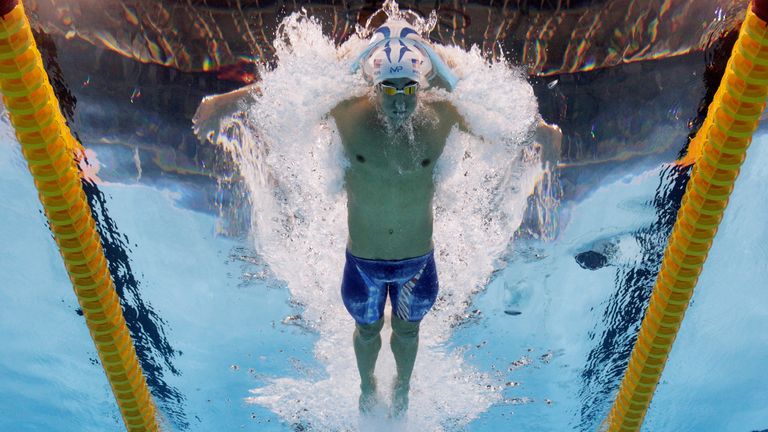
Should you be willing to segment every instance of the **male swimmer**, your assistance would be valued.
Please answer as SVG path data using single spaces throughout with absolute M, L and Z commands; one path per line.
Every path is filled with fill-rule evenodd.
M 391 20 L 376 30 L 369 44 L 352 65 L 352 73 L 360 69 L 372 87 L 371 94 L 341 102 L 330 113 L 336 123 L 348 162 L 345 174 L 348 216 L 348 240 L 341 292 L 344 305 L 355 321 L 353 343 L 361 384 L 359 407 L 362 414 L 370 413 L 378 403 L 377 386 L 374 371 L 381 344 L 380 333 L 384 324 L 384 309 L 388 296 L 392 305 L 390 345 L 396 362 L 397 374 L 394 381 L 390 411 L 393 417 L 402 418 L 408 410 L 410 382 L 418 347 L 420 323 L 435 302 L 438 292 L 438 275 L 433 254 L 433 223 L 432 202 L 435 190 L 434 169 L 453 127 L 467 130 L 463 119 L 449 102 L 420 97 L 425 88 L 435 84 L 452 91 L 458 79 L 424 39 L 405 21 Z M 195 128 L 200 135 L 215 134 L 219 121 L 255 96 L 253 85 L 230 93 L 206 98 L 195 115 Z M 536 140 L 558 143 L 560 131 L 540 122 Z
M 390 411 L 394 417 L 402 417 L 408 408 L 410 382 L 418 347 L 420 323 L 435 302 L 438 292 L 438 276 L 434 261 L 432 236 L 433 228 L 432 201 L 435 189 L 434 180 L 435 163 L 442 153 L 449 133 L 461 120 L 455 108 L 447 102 L 427 102 L 419 99 L 419 93 L 428 86 L 431 78 L 440 79 L 449 90 L 456 82 L 456 78 L 413 28 L 403 21 L 390 21 L 376 30 L 367 48 L 353 65 L 353 70 L 360 68 L 373 87 L 373 94 L 342 102 L 330 112 L 336 122 L 349 165 L 345 174 L 349 233 L 341 292 L 344 304 L 356 323 L 353 341 L 361 382 L 360 413 L 368 413 L 377 403 L 377 387 L 374 370 L 381 343 L 380 332 L 383 326 L 386 298 L 390 298 L 392 309 L 391 319 L 392 333 L 390 343 L 397 368 Z
M 376 30 L 368 46 L 353 64 L 353 71 L 360 69 L 373 87 L 373 95 L 344 101 L 331 111 L 337 125 L 349 165 L 345 174 L 349 233 L 341 291 L 344 304 L 356 323 L 353 341 L 361 382 L 360 413 L 369 413 L 378 402 L 374 369 L 382 342 L 380 336 L 386 299 L 390 298 L 392 332 L 390 344 L 396 363 L 397 375 L 394 381 L 390 411 L 393 417 L 402 417 L 408 409 L 410 382 L 418 347 L 420 322 L 435 303 L 438 292 L 438 275 L 434 259 L 432 202 L 435 190 L 434 177 L 435 163 L 443 152 L 448 136 L 455 127 L 467 131 L 466 124 L 453 105 L 446 101 L 420 99 L 419 93 L 433 83 L 452 91 L 459 80 L 424 39 L 405 21 L 391 20 Z M 559 130 L 540 122 L 536 134 L 538 142 L 559 142 Z
M 419 100 L 419 94 L 428 85 L 431 78 L 439 79 L 450 89 L 457 80 L 447 67 L 413 28 L 403 21 L 390 21 L 377 29 L 368 47 L 353 65 L 353 69 L 360 68 L 373 87 L 374 94 L 343 102 L 331 111 L 339 131 L 349 164 L 345 175 L 349 233 L 341 292 L 344 304 L 356 322 L 353 340 L 360 378 L 360 412 L 368 413 L 377 404 L 375 368 L 381 342 L 380 332 L 384 324 L 384 307 L 388 295 L 392 306 L 390 344 L 397 368 L 390 409 L 393 416 L 402 417 L 408 408 L 408 393 L 419 341 L 419 324 L 437 299 L 438 281 L 432 242 L 432 198 L 435 192 L 434 175 L 435 163 L 442 153 L 449 133 L 461 120 L 456 110 L 447 102 L 427 102 Z

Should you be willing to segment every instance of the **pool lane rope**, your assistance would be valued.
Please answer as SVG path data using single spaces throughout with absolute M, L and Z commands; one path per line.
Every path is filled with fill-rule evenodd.
M 753 135 L 765 106 L 768 87 L 768 0 L 754 0 L 749 8 L 719 87 L 709 108 L 705 121 L 689 147 L 689 157 L 695 163 L 664 256 L 643 321 L 615 402 L 600 429 L 611 431 L 639 431 L 712 243 Z
M 159 430 L 155 406 L 150 394 L 127 327 L 94 221 L 81 184 L 80 173 L 76 166 L 75 155 L 83 150 L 67 126 L 45 71 L 22 5 L 18 0 L 0 0 L 0 89 L 24 156 L 27 161 L 52 231 L 117 403 L 127 430 L 133 432 Z

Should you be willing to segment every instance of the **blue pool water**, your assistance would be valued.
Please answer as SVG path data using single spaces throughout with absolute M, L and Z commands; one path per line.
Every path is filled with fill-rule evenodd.
M 285 316 L 295 313 L 284 290 L 256 284 L 242 285 L 241 276 L 246 265 L 234 257 L 243 244 L 215 235 L 216 218 L 176 206 L 176 192 L 135 185 L 103 185 L 111 215 L 126 240 L 142 300 L 162 317 L 162 323 L 175 354 L 170 357 L 179 375 L 165 372 L 166 386 L 176 390 L 183 400 L 165 404 L 175 415 L 174 421 L 188 430 L 238 430 L 242 425 L 273 424 L 272 430 L 282 430 L 275 415 L 257 406 L 244 405 L 243 399 L 262 376 L 296 373 L 295 361 L 311 364 L 311 335 L 294 326 L 279 324 Z M 0 168 L 6 205 L 2 206 L 3 224 L 2 292 L 0 372 L 3 378 L 0 402 L 3 408 L 0 430 L 93 431 L 121 430 L 123 425 L 82 317 L 75 313 L 78 307 L 53 240 L 48 232 L 30 176 L 26 173 L 17 144 L 7 138 L 8 125 L 4 124 Z
M 491 430 L 502 423 L 512 430 L 593 430 L 609 408 L 616 387 L 611 384 L 603 397 L 593 397 L 604 388 L 586 386 L 585 372 L 591 369 L 588 359 L 605 329 L 604 316 L 608 307 L 618 307 L 609 300 L 626 267 L 636 266 L 642 259 L 636 233 L 651 225 L 656 217 L 649 203 L 660 184 L 661 167 L 630 174 L 599 186 L 584 201 L 572 204 L 570 222 L 555 242 L 518 245 L 519 255 L 472 305 L 485 316 L 457 333 L 454 343 L 468 346 L 477 363 L 503 370 L 505 378 L 521 384 L 504 391 L 507 398 L 525 398 L 520 405 L 496 405 L 472 425 L 473 430 Z M 768 210 L 768 203 L 758 197 L 768 171 L 764 163 L 768 162 L 767 135 L 756 136 L 673 349 L 644 424 L 643 431 L 752 431 L 765 429 L 768 418 L 768 377 L 761 372 L 767 357 L 768 319 L 766 284 L 768 280 L 768 231 L 760 216 Z M 573 257 L 596 239 L 616 239 L 621 246 L 613 265 L 592 271 L 579 267 Z M 509 360 L 529 359 L 531 364 L 509 371 Z M 610 363 L 591 373 L 601 373 L 617 365 Z M 609 352 L 621 347 L 601 346 L 598 351 Z M 523 312 L 518 316 L 505 315 L 504 310 Z
M 342 100 L 371 90 L 357 75 L 325 73 L 348 68 L 349 57 L 367 44 L 359 35 L 329 38 L 326 22 L 286 12 L 277 31 L 271 68 L 259 69 L 259 94 L 209 124 L 222 139 L 200 143 L 191 131 L 191 116 L 202 95 L 236 88 L 224 75 L 187 73 L 145 64 L 69 40 L 39 39 L 74 131 L 88 149 L 100 180 L 85 186 L 137 352 L 165 430 L 182 431 L 594 431 L 605 417 L 622 378 L 688 175 L 672 164 L 696 121 L 696 105 L 715 80 L 717 59 L 728 47 L 707 47 L 705 68 L 698 53 L 550 77 L 531 76 L 514 64 L 489 59 L 477 49 L 435 45 L 462 79 L 451 94 L 428 90 L 428 98 L 446 98 L 462 114 L 470 132 L 452 132 L 436 167 L 435 242 L 441 288 L 439 300 L 423 323 L 407 423 L 360 419 L 357 410 L 358 378 L 351 346 L 352 320 L 344 311 L 338 291 L 346 232 L 342 147 L 328 110 Z M 123 425 L 8 121 L 3 112 L 0 135 L 0 431 L 121 431 Z M 768 291 L 768 230 L 764 222 L 768 132 L 759 130 L 643 427 L 643 431 L 762 431 L 768 429 Z M 376 369 L 385 400 L 395 363 L 386 342 Z M 529 133 L 540 118 L 563 127 L 563 141 L 538 135 L 534 146 Z M 419 110 L 417 121 L 431 121 L 431 110 Z
M 201 431 L 220 430 L 288 431 L 302 429 L 263 406 L 246 402 L 249 392 L 274 378 L 321 379 L 326 373 L 312 354 L 317 335 L 285 318 L 301 313 L 301 307 L 292 303 L 286 287 L 271 279 L 249 246 L 250 241 L 217 235 L 218 218 L 182 206 L 185 184 L 169 182 L 161 187 L 108 183 L 98 185 L 120 237 L 114 241 L 128 253 L 122 271 L 132 273 L 136 290 L 126 295 L 143 329 L 155 328 L 159 335 L 140 349 L 152 358 L 143 365 L 154 365 L 152 388 L 171 430 Z M 607 411 L 627 357 L 610 353 L 628 343 L 601 346 L 617 328 L 610 314 L 624 304 L 613 297 L 621 279 L 644 265 L 643 233 L 658 219 L 651 201 L 669 178 L 667 168 L 659 165 L 605 180 L 579 201 L 562 202 L 560 211 L 568 217 L 555 241 L 517 240 L 507 266 L 497 273 L 468 309 L 468 318 L 456 328 L 445 349 L 457 349 L 469 364 L 488 376 L 503 398 L 465 426 L 446 423 L 442 428 L 475 431 L 518 430 L 544 431 L 593 430 Z M 43 215 L 29 174 L 6 120 L 0 127 L 1 250 L 0 282 L 0 431 L 121 431 L 122 423 Z M 763 217 L 768 211 L 764 191 L 768 170 L 768 135 L 757 134 L 645 422 L 644 431 L 750 431 L 768 429 L 768 376 L 764 373 L 768 349 L 768 231 Z M 604 267 L 592 271 L 579 266 L 574 256 L 603 244 L 615 245 Z M 639 315 L 626 326 L 636 330 Z

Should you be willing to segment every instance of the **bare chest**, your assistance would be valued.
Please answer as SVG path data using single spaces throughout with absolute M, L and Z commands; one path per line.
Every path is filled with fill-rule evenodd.
M 355 171 L 388 176 L 393 175 L 407 175 L 432 174 L 437 160 L 440 156 L 445 145 L 445 137 L 432 128 L 428 127 L 415 127 L 407 130 L 394 133 L 373 129 L 363 129 L 353 136 L 349 136 L 345 145 L 346 156 L 350 163 L 349 169 Z
M 397 174 L 401 175 L 416 174 L 423 172 L 432 172 L 436 159 L 441 155 L 434 144 L 423 140 L 410 140 L 394 141 L 386 139 L 370 140 L 363 145 L 349 147 L 347 156 L 350 161 L 350 168 L 359 171 L 386 174 Z

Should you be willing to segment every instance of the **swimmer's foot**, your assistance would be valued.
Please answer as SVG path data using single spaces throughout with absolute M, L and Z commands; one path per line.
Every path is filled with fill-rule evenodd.
M 379 404 L 379 399 L 378 397 L 375 377 L 361 384 L 361 393 L 359 399 L 359 413 L 366 415 L 371 415 Z
M 390 416 L 394 419 L 403 419 L 407 413 L 409 402 L 409 394 L 410 388 L 409 383 L 398 382 L 397 379 L 393 385 L 392 400 L 390 411 Z

